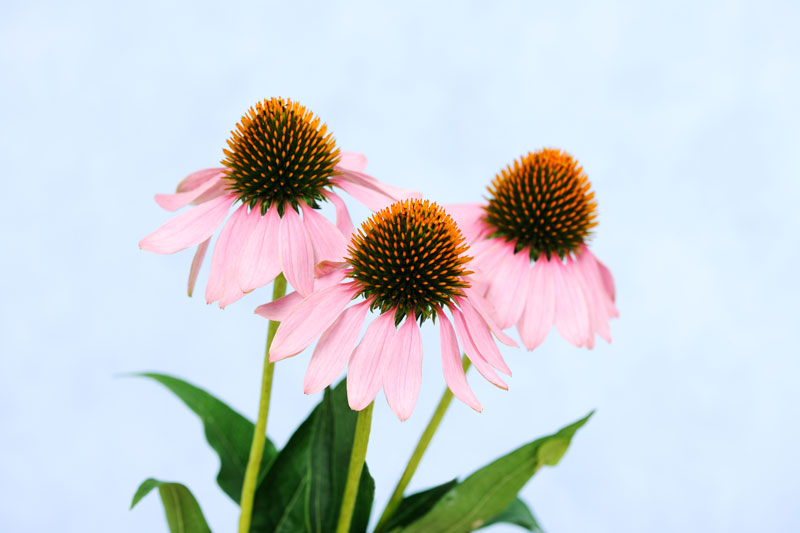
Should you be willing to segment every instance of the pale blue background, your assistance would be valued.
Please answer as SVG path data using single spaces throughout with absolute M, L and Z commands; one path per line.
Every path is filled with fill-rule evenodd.
M 518 445 L 598 409 L 558 468 L 543 471 L 522 491 L 549 532 L 721 531 L 796 531 L 800 528 L 798 440 L 798 240 L 800 195 L 798 6 L 791 2 L 662 2 L 658 3 L 488 2 L 311 3 L 29 2 L 6 0 L 0 8 L 0 166 L 2 171 L 0 347 L 0 530 L 6 532 L 167 531 L 158 497 L 149 497 L 133 512 L 126 510 L 135 487 L 148 476 L 185 482 L 196 493 L 215 532 L 233 531 L 238 509 L 214 485 L 217 463 L 194 416 L 156 384 L 114 375 L 146 369 L 174 373 L 208 388 L 249 416 L 254 416 L 266 323 L 251 312 L 270 292 L 264 288 L 223 312 L 183 293 L 191 252 L 164 257 L 139 251 L 137 241 L 169 218 L 151 199 L 155 192 L 169 192 L 186 173 L 218 163 L 227 134 L 243 112 L 260 98 L 281 95 L 297 99 L 325 119 L 343 149 L 367 153 L 374 176 L 445 202 L 477 201 L 494 173 L 521 153 L 546 145 L 566 148 L 582 162 L 598 193 L 600 222 L 592 248 L 615 272 L 621 318 L 612 324 L 614 342 L 589 351 L 569 346 L 554 334 L 535 352 L 504 350 L 515 375 L 506 394 L 471 374 L 471 383 L 486 409 L 482 415 L 455 404 L 411 485 L 416 490 L 466 473 Z M 368 460 L 378 483 L 377 508 L 382 506 L 443 387 L 435 330 L 426 330 L 425 380 L 415 415 L 406 423 L 397 422 L 379 396 Z M 269 431 L 280 444 L 318 398 L 301 395 L 307 353 L 278 366 Z M 356 205 L 354 219 L 368 214 Z

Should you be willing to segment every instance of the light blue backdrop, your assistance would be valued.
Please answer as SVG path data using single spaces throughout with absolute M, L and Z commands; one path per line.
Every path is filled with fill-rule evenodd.
M 238 510 L 214 485 L 217 463 L 194 416 L 164 390 L 146 381 L 114 376 L 136 370 L 171 372 L 206 387 L 249 416 L 254 416 L 266 323 L 251 312 L 270 292 L 263 288 L 223 312 L 183 293 L 191 253 L 163 257 L 138 251 L 137 242 L 169 217 L 151 201 L 155 192 L 169 192 L 186 173 L 218 163 L 227 134 L 245 110 L 260 98 L 281 95 L 297 99 L 325 119 L 343 149 L 368 154 L 372 175 L 444 202 L 476 201 L 495 172 L 525 151 L 553 145 L 578 156 L 597 190 L 600 222 L 592 248 L 616 275 L 621 318 L 612 324 L 613 342 L 590 351 L 569 346 L 554 334 L 534 353 L 505 349 L 514 374 L 507 394 L 471 375 L 471 384 L 486 408 L 481 416 L 460 404 L 453 407 L 410 488 L 440 483 L 597 408 L 598 412 L 558 468 L 542 471 L 522 492 L 549 532 L 728 531 L 795 531 L 800 530 L 798 436 L 798 243 L 800 192 L 798 6 L 791 2 L 542 3 L 199 2 L 4 2 L 0 9 L 0 166 L 2 170 L 0 348 L 0 530 L 9 532 L 166 531 L 159 498 L 149 497 L 133 512 L 127 510 L 133 490 L 147 476 L 184 482 L 195 492 L 216 532 L 232 531 Z M 424 384 L 415 415 L 398 423 L 379 396 L 368 460 L 378 482 L 377 505 L 381 507 L 443 388 L 435 330 L 426 330 Z M 302 396 L 306 354 L 278 365 L 269 431 L 281 445 L 318 398 Z M 368 213 L 351 202 L 356 220 Z

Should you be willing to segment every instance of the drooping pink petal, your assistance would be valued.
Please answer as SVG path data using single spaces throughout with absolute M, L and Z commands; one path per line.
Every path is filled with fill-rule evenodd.
M 467 356 L 481 375 L 491 383 L 505 390 L 509 389 L 507 385 L 497 374 L 480 353 L 473 341 L 460 310 L 454 307 L 451 310 L 454 319 L 456 332 L 461 345 L 464 349 Z
M 615 287 L 613 278 L 609 269 L 601 262 L 596 258 L 588 248 L 584 246 L 580 256 L 581 260 L 591 263 L 596 268 L 606 295 L 605 300 L 609 318 L 614 318 L 620 316 L 615 304 Z
M 260 217 L 243 250 L 237 267 L 239 288 L 246 293 L 271 282 L 281 271 L 279 247 L 279 237 L 280 217 L 276 209 L 273 207 L 268 209 L 265 215 Z M 254 208 L 258 211 L 259 207 Z
M 226 173 L 226 167 L 216 167 L 214 168 L 209 168 L 197 171 L 190 174 L 179 183 L 176 190 L 177 193 L 183 193 L 191 191 L 199 187 L 209 181 L 213 181 Z
M 566 257 L 565 272 L 567 276 L 573 280 L 586 305 L 586 310 L 588 321 L 588 325 L 584 339 L 585 345 L 588 349 L 593 349 L 595 342 L 595 333 L 602 329 L 602 322 L 605 317 L 598 317 L 596 312 L 605 313 L 601 303 L 595 299 L 594 290 L 586 284 L 583 272 L 578 268 L 576 263 L 571 255 Z M 608 325 L 607 319 L 605 320 L 606 328 Z
M 187 189 L 183 192 L 178 192 L 174 194 L 157 194 L 155 197 L 156 203 L 168 211 L 175 211 L 187 205 L 197 198 L 216 184 L 224 174 L 218 169 L 208 169 L 195 172 L 195 174 L 205 173 L 201 179 L 193 180 L 198 185 L 191 189 Z
M 589 321 L 588 310 L 583 292 L 575 278 L 567 270 L 562 261 L 558 260 L 552 270 L 555 274 L 555 282 L 554 286 L 555 292 L 555 302 L 554 325 L 563 338 L 574 345 L 580 347 L 586 345 L 589 338 L 592 334 Z
M 500 238 L 492 238 L 483 240 L 470 247 L 469 254 L 473 256 L 473 260 L 470 264 L 470 269 L 475 271 L 474 277 L 480 281 L 491 283 L 494 279 L 500 266 L 505 263 L 511 261 L 514 255 L 514 245 L 505 241 Z M 493 306 L 497 305 L 493 302 Z
M 503 359 L 501 354 L 490 333 L 488 325 L 470 303 L 466 298 L 457 298 L 457 302 L 461 310 L 468 331 L 473 342 L 480 353 L 489 364 L 506 375 L 511 376 L 511 371 Z
M 442 360 L 443 373 L 446 383 L 455 396 L 463 402 L 478 412 L 482 412 L 482 407 L 470 388 L 464 371 L 455 331 L 447 316 L 439 308 L 438 313 L 440 324 L 441 356 Z
M 488 227 L 485 222 L 485 204 L 477 203 L 470 203 L 468 204 L 451 204 L 444 207 L 447 212 L 451 216 L 458 226 L 467 242 L 471 243 L 476 241 L 482 236 L 488 232 Z
M 361 341 L 352 353 L 349 360 L 347 375 L 347 386 L 348 402 L 352 410 L 360 411 L 369 405 L 374 399 L 381 387 L 388 349 L 391 345 L 395 332 L 394 313 L 390 311 L 382 314 L 369 325 Z
M 306 372 L 304 382 L 304 394 L 313 394 L 323 389 L 332 383 L 345 367 L 361 332 L 370 302 L 365 301 L 344 310 L 336 320 L 322 335 L 318 341 Z
M 221 196 L 231 193 L 230 182 L 226 179 L 224 173 L 221 178 L 215 181 L 213 185 L 207 190 L 194 199 L 191 203 L 193 205 L 198 205 L 209 201 Z
M 363 154 L 354 152 L 341 152 L 340 156 L 340 160 L 337 166 L 347 170 L 363 172 L 367 165 L 367 159 Z
M 336 186 L 346 191 L 364 205 L 374 211 L 378 211 L 399 200 L 409 198 L 421 198 L 421 193 L 400 188 L 385 184 L 364 173 L 340 168 L 341 174 L 332 177 L 331 182 Z
M 344 261 L 339 262 L 325 261 L 321 261 L 316 264 L 314 272 L 315 276 L 319 278 L 327 275 L 335 271 L 340 271 L 344 273 L 348 268 L 349 264 Z
M 161 254 L 170 254 L 191 246 L 196 245 L 209 238 L 224 220 L 231 206 L 237 198 L 233 195 L 226 195 L 191 209 L 171 219 L 160 228 L 140 241 L 139 246 L 145 250 Z
M 345 204 L 341 197 L 332 191 L 324 191 L 323 193 L 325 197 L 333 203 L 336 210 L 336 225 L 348 242 L 354 230 L 354 227 Z
M 463 290 L 464 293 L 474 308 L 481 316 L 497 339 L 504 344 L 513 347 L 518 347 L 518 344 L 510 337 L 501 330 L 492 317 L 493 312 L 491 303 L 486 300 L 474 286 Z
M 345 180 L 365 188 L 371 189 L 384 195 L 396 201 L 411 198 L 421 199 L 422 196 L 420 192 L 409 190 L 384 183 L 365 173 L 359 171 L 349 170 L 345 170 L 342 175 Z
M 314 251 L 306 230 L 299 215 L 294 209 L 287 205 L 282 218 L 279 231 L 280 235 L 279 246 L 282 269 L 287 280 L 297 292 L 304 296 L 308 295 L 313 291 L 314 269 Z
M 232 234 L 227 247 L 227 256 L 224 262 L 223 279 L 223 292 L 219 299 L 219 306 L 223 308 L 242 297 L 245 293 L 240 289 L 239 276 L 239 269 L 244 249 L 257 225 L 262 218 L 259 206 L 243 215 L 238 228 Z
M 352 270 L 345 268 L 339 268 L 337 269 L 331 269 L 322 273 L 314 271 L 317 276 L 314 280 L 314 291 L 317 291 L 340 282 Z
M 527 249 L 506 257 L 506 260 L 500 263 L 493 274 L 486 297 L 493 305 L 496 313 L 494 317 L 500 329 L 507 329 L 517 322 L 522 312 L 525 301 L 525 297 L 519 297 L 526 294 L 529 280 L 530 261 Z
M 311 294 L 294 307 L 281 323 L 277 331 L 270 349 L 270 361 L 274 362 L 297 354 L 306 348 L 332 324 L 358 291 L 351 283 L 335 285 Z
M 241 205 L 228 220 L 216 241 L 212 258 L 209 279 L 206 289 L 206 299 L 209 304 L 220 299 L 220 307 L 224 307 L 231 299 L 235 300 L 242 295 L 236 277 L 236 273 L 231 267 L 237 263 L 243 244 L 257 221 L 252 220 L 247 211 L 247 205 Z
M 193 293 L 197 277 L 205 256 L 210 241 L 210 237 L 198 245 L 190 268 L 190 272 L 188 282 L 188 296 L 191 297 Z
M 556 256 L 549 261 L 543 254 L 534 264 L 530 271 L 530 280 L 527 294 L 519 296 L 525 301 L 525 307 L 517 325 L 521 340 L 528 350 L 532 350 L 539 346 L 545 339 L 553 323 L 555 308 L 555 298 L 554 287 L 556 274 L 553 269 L 558 269 Z
M 303 223 L 308 233 L 314 252 L 314 264 L 324 261 L 328 261 L 339 262 L 343 261 L 347 248 L 347 242 L 344 236 L 339 229 L 317 211 L 306 204 L 302 207 L 303 213 Z
M 597 334 L 607 342 L 611 342 L 611 338 L 608 312 L 613 305 L 606 291 L 595 263 L 587 259 L 585 253 L 577 259 L 568 261 L 568 267 L 572 268 L 575 276 L 580 282 L 585 295 L 589 312 L 591 327 Z
M 280 298 L 256 308 L 255 314 L 272 321 L 283 322 L 291 312 L 303 299 L 301 295 L 295 291 L 293 291 Z
M 381 210 L 395 202 L 393 198 L 371 188 L 365 187 L 342 178 L 344 174 L 331 178 L 332 184 L 346 192 L 362 204 L 371 210 L 376 212 Z
M 390 347 L 385 370 L 383 374 L 383 388 L 388 403 L 393 412 L 403 421 L 409 418 L 416 404 L 421 384 L 422 374 L 422 344 L 419 327 L 412 314 L 405 321 L 396 334 Z

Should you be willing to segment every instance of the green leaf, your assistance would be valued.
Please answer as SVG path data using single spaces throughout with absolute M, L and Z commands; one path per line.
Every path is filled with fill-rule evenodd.
M 345 381 L 341 381 L 334 390 L 326 389 L 321 403 L 317 408 L 317 415 L 312 439 L 310 488 L 309 499 L 309 515 L 311 531 L 317 533 L 324 533 L 336 529 L 343 497 L 354 438 L 357 415 L 348 405 Z M 366 467 L 362 472 L 351 531 L 365 531 L 369 520 L 374 490 L 374 483 Z
M 343 380 L 333 390 L 327 389 L 321 401 L 290 439 L 285 448 L 279 453 L 256 495 L 251 529 L 252 533 L 293 532 L 298 531 L 326 532 L 335 530 L 339 515 L 354 437 L 357 414 L 348 407 L 346 393 L 346 385 Z M 374 493 L 374 482 L 365 464 L 359 486 L 351 528 L 351 533 L 363 533 L 367 530 Z
M 375 484 L 368 467 L 365 462 L 362 472 L 355 504 L 354 512 L 351 523 L 350 533 L 365 533 L 367 529 L 374 497 Z M 337 519 L 339 513 L 337 511 Z
M 521 499 L 516 498 L 507 509 L 482 525 L 481 529 L 497 523 L 508 523 L 516 525 L 533 532 L 538 533 L 543 533 L 543 531 L 529 508 Z
M 560 430 L 554 434 L 538 439 L 517 449 L 475 472 L 443 496 L 427 514 L 404 529 L 403 532 L 423 532 L 460 533 L 480 528 L 493 518 L 501 514 L 513 503 L 518 493 L 535 473 L 544 465 L 555 465 L 565 452 L 577 430 L 585 424 L 593 413 L 584 418 Z
M 294 433 L 285 447 L 279 452 L 262 483 L 255 495 L 250 533 L 268 533 L 308 531 L 307 516 L 307 508 L 310 472 L 310 455 L 311 443 L 317 408 L 309 416 Z
M 152 379 L 166 387 L 183 401 L 202 421 L 207 441 L 220 457 L 220 468 L 217 478 L 217 482 L 224 492 L 236 502 L 239 502 L 254 431 L 253 423 L 207 392 L 175 377 L 154 373 L 144 373 L 135 375 Z M 277 454 L 277 450 L 271 441 L 267 438 L 259 474 L 259 484 L 263 479 Z
M 406 526 L 410 524 L 427 513 L 439 500 L 457 484 L 457 480 L 455 479 L 441 485 L 416 493 L 404 498 L 400 503 L 390 518 L 380 529 L 382 531 L 389 531 Z
M 166 516 L 170 533 L 211 533 L 199 505 L 189 489 L 180 483 L 163 482 L 150 477 L 139 486 L 132 500 L 131 509 L 154 488 L 158 488 Z

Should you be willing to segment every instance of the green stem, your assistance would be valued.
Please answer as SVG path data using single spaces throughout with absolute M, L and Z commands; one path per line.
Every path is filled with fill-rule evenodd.
M 410 482 L 425 452 L 440 424 L 453 398 L 453 394 L 447 386 L 431 419 L 423 432 L 409 461 L 377 524 L 375 531 L 379 532 L 401 503 L 405 490 Z M 463 368 L 466 373 L 471 363 L 465 356 L 462 360 Z
M 365 460 L 370 432 L 373 406 L 371 402 L 366 408 L 359 412 L 357 420 L 353 445 L 349 465 L 347 478 L 336 533 L 349 533 L 354 512 L 359 483 Z
M 257 486 L 259 470 L 263 454 L 266 437 L 266 427 L 270 402 L 274 364 L 269 361 L 269 350 L 279 324 L 275 321 L 269 321 L 262 380 L 258 414 L 244 479 L 240 501 L 241 512 L 239 523 L 239 533 L 249 533 L 255 493 Z M 286 280 L 282 273 L 274 279 L 272 300 L 275 301 L 286 294 Z

